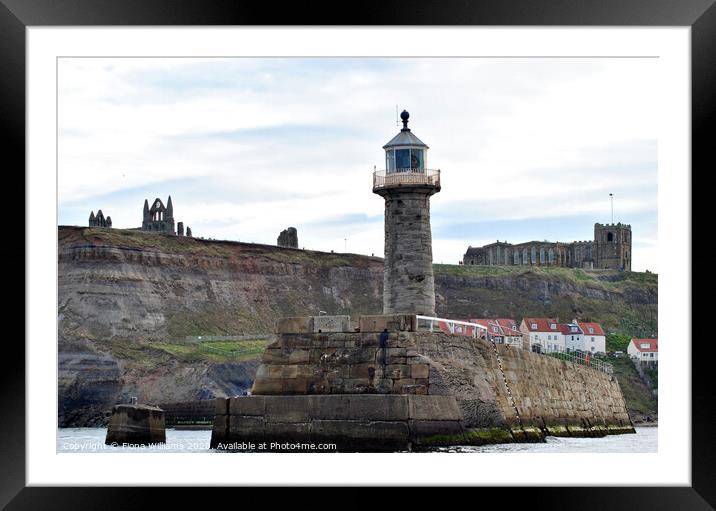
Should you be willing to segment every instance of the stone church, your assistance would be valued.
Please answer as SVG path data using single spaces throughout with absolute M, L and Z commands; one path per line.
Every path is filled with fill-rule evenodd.
M 188 226 L 185 233 L 183 222 L 178 222 L 175 229 L 175 222 L 173 212 L 173 206 L 171 196 L 168 196 L 166 207 L 160 198 L 155 198 L 150 208 L 147 198 L 144 203 L 142 226 L 134 229 L 165 234 L 192 237 L 191 229 Z M 92 210 L 89 219 L 89 227 L 112 227 L 112 221 L 110 216 L 105 217 L 100 209 L 96 216 Z
M 175 223 L 173 213 L 173 206 L 171 196 L 168 196 L 166 207 L 160 198 L 155 198 L 150 208 L 147 198 L 145 199 L 143 211 L 143 218 L 141 230 L 181 236 L 185 236 L 183 221 L 177 223 L 175 232 Z M 192 237 L 191 229 L 187 226 L 186 236 Z
M 630 225 L 621 223 L 613 224 L 594 223 L 594 241 L 553 242 L 537 241 L 514 244 L 499 241 L 480 247 L 469 246 L 461 262 L 465 265 L 516 265 L 553 266 L 576 268 L 631 270 L 632 237 Z

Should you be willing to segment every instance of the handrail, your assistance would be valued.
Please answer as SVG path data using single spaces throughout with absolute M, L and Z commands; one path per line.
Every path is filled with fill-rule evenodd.
M 429 186 L 440 187 L 440 169 L 397 169 L 394 171 L 378 170 L 373 172 L 373 190 L 388 187 L 408 185 Z
M 477 328 L 482 329 L 488 331 L 487 327 L 476 323 L 467 322 L 458 320 L 454 320 L 443 318 L 431 317 L 427 316 L 417 315 L 416 317 L 418 321 L 422 319 L 430 322 L 430 331 L 434 331 L 434 327 L 436 323 L 445 323 L 448 327 L 451 334 L 455 334 L 455 325 L 461 325 L 471 327 L 473 328 L 472 335 L 473 339 L 477 337 Z

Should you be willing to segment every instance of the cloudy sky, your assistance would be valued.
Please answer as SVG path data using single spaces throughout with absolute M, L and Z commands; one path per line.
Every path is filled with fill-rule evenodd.
M 434 261 L 457 264 L 469 245 L 478 246 L 498 239 L 516 243 L 532 240 L 568 241 L 593 239 L 593 223 L 610 221 L 609 192 L 614 194 L 614 220 L 633 225 L 633 270 L 657 270 L 657 98 L 650 85 L 656 81 L 656 59 L 519 59 L 336 59 L 330 58 L 194 59 L 126 59 L 64 58 L 59 65 L 59 225 L 86 225 L 90 210 L 102 209 L 119 229 L 141 226 L 144 199 L 173 197 L 175 219 L 191 227 L 195 236 L 273 244 L 281 230 L 295 225 L 301 248 L 383 255 L 383 199 L 371 193 L 373 167 L 384 168 L 383 145 L 397 133 L 396 107 L 409 110 L 411 131 L 429 145 L 427 167 L 441 169 L 442 191 L 431 199 Z

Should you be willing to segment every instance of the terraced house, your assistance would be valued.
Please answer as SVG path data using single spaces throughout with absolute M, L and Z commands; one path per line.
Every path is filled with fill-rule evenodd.
M 566 351 L 565 340 L 560 330 L 560 326 L 557 319 L 551 318 L 524 318 L 519 326 L 523 337 L 523 348 L 533 351 Z
M 479 337 L 487 340 L 491 340 L 495 342 L 514 346 L 522 348 L 522 334 L 517 323 L 514 319 L 500 318 L 496 319 L 470 319 L 469 322 L 478 324 L 486 328 L 481 332 Z

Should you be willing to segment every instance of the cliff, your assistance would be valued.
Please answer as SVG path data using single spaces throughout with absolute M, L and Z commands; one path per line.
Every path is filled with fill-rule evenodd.
M 137 396 L 140 402 L 153 403 L 190 400 L 240 394 L 251 386 L 261 353 L 269 342 L 276 317 L 315 314 L 380 314 L 382 307 L 383 264 L 380 258 L 349 254 L 335 254 L 255 244 L 170 236 L 126 230 L 61 226 L 58 230 L 58 262 L 59 398 L 60 426 L 101 424 L 106 421 L 104 414 L 115 402 Z M 434 265 L 438 316 L 457 318 L 495 315 L 520 319 L 524 315 L 558 316 L 563 321 L 576 317 L 602 322 L 606 329 L 632 335 L 656 334 L 657 318 L 657 275 L 625 272 Z

